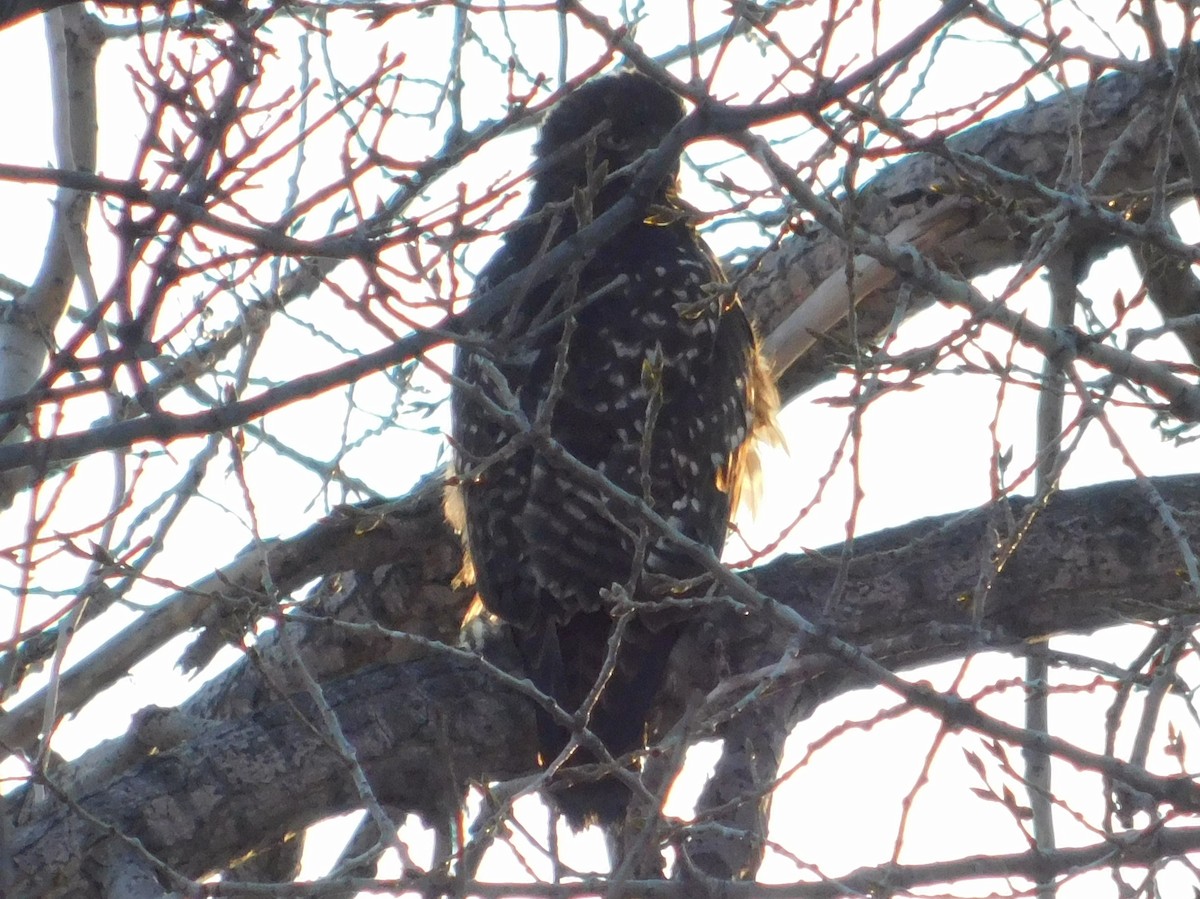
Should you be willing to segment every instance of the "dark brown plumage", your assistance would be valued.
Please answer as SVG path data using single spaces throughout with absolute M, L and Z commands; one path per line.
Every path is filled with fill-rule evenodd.
M 740 304 L 723 288 L 720 268 L 689 220 L 689 210 L 676 197 L 673 169 L 644 212 L 571 270 L 526 291 L 483 325 L 473 349 L 459 349 L 455 378 L 503 406 L 514 401 L 529 422 L 542 421 L 551 437 L 582 463 L 647 503 L 682 533 L 720 553 L 739 486 L 754 467 L 752 441 L 772 420 L 775 392 Z M 467 541 L 480 597 L 489 611 L 510 624 L 528 675 L 536 685 L 574 715 L 597 682 L 615 623 L 601 592 L 617 583 L 638 603 L 665 596 L 662 585 L 701 574 L 693 559 L 529 438 L 518 437 L 460 385 L 453 394 L 453 430 Z M 657 146 L 684 114 L 675 94 L 640 74 L 619 74 L 584 84 L 554 109 L 541 130 L 530 207 L 480 276 L 479 292 L 518 272 L 578 229 L 578 214 L 598 216 L 629 191 L 640 157 Z M 613 671 L 591 711 L 587 725 L 614 757 L 641 747 L 649 712 L 683 621 L 675 614 L 634 615 L 617 650 Z M 573 825 L 619 819 L 628 800 L 626 789 L 610 779 L 554 790 L 554 799 Z M 545 714 L 539 718 L 539 749 L 545 765 L 567 746 L 571 735 Z M 580 749 L 568 760 L 573 764 L 594 760 Z M 573 322 L 564 346 L 564 322 Z

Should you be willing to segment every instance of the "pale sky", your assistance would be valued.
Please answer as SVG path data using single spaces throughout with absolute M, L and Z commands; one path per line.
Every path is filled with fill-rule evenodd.
M 947 373 L 924 380 L 922 389 L 881 398 L 866 413 L 858 476 L 865 497 L 856 522 L 857 534 L 976 506 L 991 499 L 992 421 L 1001 447 L 1013 449 L 1013 475 L 1033 458 L 1034 392 L 1010 388 L 1000 403 L 993 377 Z M 817 860 L 825 876 L 889 859 L 895 845 L 902 799 L 912 788 L 937 733 L 936 721 L 912 712 L 842 736 L 821 751 L 776 793 L 775 837 L 800 859 Z M 963 752 L 985 754 L 980 736 L 956 733 L 937 751 L 932 785 L 920 790 L 899 861 L 910 863 L 995 851 L 1019 851 L 1027 845 L 1004 809 L 968 797 L 977 780 Z M 756 521 L 739 523 L 753 547 L 771 543 L 818 491 L 847 425 L 847 410 L 823 401 L 846 394 L 847 384 L 837 379 L 801 397 L 782 414 L 789 452 L 772 454 L 767 468 L 767 498 Z M 27 89 L 0 91 L 0 163 L 53 165 L 43 24 L 35 18 L 0 32 L 0 66 Z M 255 537 L 242 494 L 229 472 L 225 454 L 151 572 L 187 584 L 229 561 Z M 59 729 L 54 748 L 70 759 L 101 738 L 122 734 L 133 711 L 148 703 L 176 705 L 197 687 L 171 669 L 186 639 L 180 638 Z M 312 525 L 337 498 L 323 494 L 317 482 L 265 453 L 250 461 L 258 535 L 286 536 Z M 1022 60 L 1007 46 L 950 39 L 939 50 L 938 68 L 914 106 L 951 107 L 999 85 Z M 384 495 L 400 495 L 436 463 L 441 435 L 391 430 L 367 441 L 346 459 L 346 469 Z M 412 67 L 444 65 L 450 17 L 435 14 L 417 32 L 341 31 L 330 45 L 338 75 L 349 85 L 370 76 L 383 40 L 410 54 Z M 35 276 L 49 219 L 49 191 L 0 181 L 0 203 L 11 226 L 0 249 L 0 274 L 28 283 Z M 101 173 L 123 178 L 140 126 L 120 46 L 102 58 Z M 291 309 L 298 322 L 273 327 L 258 363 L 278 377 L 325 367 L 341 359 L 341 351 L 307 333 L 301 322 L 339 314 L 321 294 Z M 324 459 L 341 443 L 346 396 L 335 392 L 268 416 L 271 433 Z M 824 484 L 823 500 L 792 531 L 782 547 L 791 552 L 835 543 L 845 537 L 853 474 L 844 460 Z M 1142 410 L 1109 410 L 1142 472 L 1154 476 L 1198 470 L 1197 451 L 1162 441 Z M 785 768 L 799 759 L 809 744 L 846 720 L 869 720 L 892 698 L 861 690 L 825 706 L 797 729 Z M 1064 488 L 1129 477 L 1129 470 L 1098 427 L 1086 436 L 1064 474 Z M 110 463 L 100 456 L 81 467 L 55 526 L 61 531 L 107 507 Z M 1052 714 L 1081 746 L 1102 751 L 1106 693 L 1054 698 Z M 1131 297 L 1139 283 L 1128 259 L 1120 252 L 1096 265 L 1081 289 L 1102 316 L 1119 290 Z M 512 16 L 525 66 L 557 71 L 557 35 L 545 17 Z M 518 174 L 528 162 L 529 133 L 506 141 L 508 158 L 478 154 L 456 179 L 482 195 L 498 167 Z M 716 93 L 751 96 L 769 73 L 754 69 L 754 53 L 738 48 L 718 70 Z M 944 334 L 963 313 L 938 305 L 903 326 L 899 344 L 919 347 Z M 637 36 L 652 53 L 675 47 L 681 2 L 671 0 L 644 23 Z M 1144 636 L 1124 631 L 1054 642 L 1115 661 L 1136 650 Z M 146 494 L 168 489 L 198 441 L 179 441 L 146 469 Z M 1020 664 L 987 655 L 968 662 L 963 695 L 1020 674 Z M 468 60 L 468 89 L 486 117 L 505 91 L 481 59 Z M 879 42 L 887 46 L 936 4 L 886 5 Z M 115 609 L 105 621 L 79 634 L 68 658 L 77 658 L 136 617 L 129 609 Z M 1094 819 L 1100 792 L 1095 783 L 1056 765 L 1057 784 Z M 1058 4 L 1075 40 L 1102 54 L 1116 52 L 1106 36 L 1069 6 Z M 381 416 L 391 404 L 392 386 L 376 375 L 356 390 L 356 401 Z M 266 80 L 294 78 L 298 36 L 280 24 L 277 47 L 281 58 Z M 91 231 L 95 277 L 103 288 L 113 269 L 99 216 Z M 1020 690 L 1009 689 L 982 702 L 986 711 L 1020 722 Z M 1023 287 L 1014 304 L 1043 320 L 1048 300 L 1040 279 Z M 0 520 L 3 545 L 19 544 L 29 506 L 20 504 Z M 846 63 L 868 52 L 865 13 L 844 34 Z M 68 591 L 83 569 L 80 560 L 65 559 L 41 586 Z M 771 855 L 761 877 L 781 882 L 810 877 L 780 855 Z M 405 132 L 403 157 L 420 158 L 437 148 L 437 133 Z M 1098 877 L 1075 881 L 1060 890 L 1061 899 L 1105 896 Z M 563 850 L 571 862 L 586 867 L 599 846 L 594 834 Z M 380 345 L 378 333 L 352 330 L 339 319 L 338 335 L 362 350 Z M 1128 20 L 1112 32 L 1121 49 L 1133 56 L 1141 34 Z M 1061 844 L 1094 842 L 1095 836 L 1062 815 Z M 1013 272 L 1002 270 L 976 282 L 986 295 L 1002 294 Z M 582 65 L 596 49 L 594 36 L 573 36 L 572 57 Z M 960 662 L 918 673 L 945 686 L 960 672 Z M 693 150 L 698 161 L 730 158 L 728 146 L 710 144 Z M 13 565 L 0 562 L 0 590 L 14 591 L 19 582 Z M 133 601 L 154 603 L 167 593 L 149 582 L 133 594 Z M 1182 708 L 1170 718 L 1197 743 L 1198 729 Z M 82 405 L 72 411 L 73 427 L 83 427 L 101 412 Z M 1157 316 L 1146 306 L 1131 315 L 1129 325 L 1155 326 Z M 498 856 L 485 872 L 507 879 L 520 876 Z M 1178 216 L 1187 240 L 1200 236 L 1194 214 Z M 1122 4 L 1110 2 L 1086 7 L 1103 22 Z M 260 198 L 265 210 L 278 203 L 277 186 L 266 186 Z M 1053 86 L 1044 78 L 1029 85 L 1033 96 L 1047 96 Z M 989 339 L 1002 356 L 1008 347 L 1006 336 L 994 330 Z M 1036 354 L 1018 349 L 1017 362 L 1037 369 Z M 745 232 L 721 233 L 732 249 Z M 444 410 L 425 423 L 444 428 Z M 311 152 L 336 153 L 333 140 Z M 787 149 L 803 156 L 804 137 Z M 724 3 L 701 3 L 714 16 Z M 734 539 L 729 556 L 745 555 Z M 213 315 L 236 315 L 232 304 Z

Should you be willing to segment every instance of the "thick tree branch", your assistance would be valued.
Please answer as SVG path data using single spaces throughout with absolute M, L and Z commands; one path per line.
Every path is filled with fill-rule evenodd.
M 0 314 L 0 401 L 25 394 L 36 382 L 42 371 L 52 345 L 54 328 L 63 314 L 78 273 L 88 272 L 86 229 L 90 197 L 61 183 L 54 199 L 54 212 L 40 269 L 33 283 Z M 61 168 L 84 178 L 96 165 L 97 103 L 95 73 L 101 42 L 95 20 L 80 5 L 50 13 L 45 22 L 51 62 L 55 150 Z M 0 508 L 7 508 L 15 492 L 31 483 L 36 472 L 28 470 L 0 474 Z M 0 416 L 0 432 L 9 438 L 28 435 L 27 422 Z
M 60 713 L 69 714 L 127 673 L 130 668 L 179 634 L 195 628 L 212 626 L 186 656 L 184 664 L 195 669 L 205 664 L 221 641 L 239 638 L 242 627 L 267 613 L 280 597 L 318 577 L 394 564 L 433 569 L 423 583 L 447 583 L 458 568 L 458 542 L 442 516 L 441 479 L 434 478 L 401 502 L 369 508 L 345 508 L 294 537 L 248 548 L 236 561 L 141 614 L 136 624 L 111 638 L 105 645 L 63 674 L 58 685 Z M 38 735 L 45 690 L 37 692 L 0 719 L 0 746 L 29 751 Z M 225 625 L 231 618 L 242 623 L 230 630 Z M 330 672 L 329 655 L 325 652 L 324 672 Z
M 856 540 L 857 552 L 829 628 L 892 670 L 956 657 L 975 651 L 1018 646 L 1022 640 L 1053 632 L 1082 632 L 1129 621 L 1156 621 L 1194 614 L 1195 598 L 1180 577 L 1180 540 L 1200 541 L 1200 478 L 1192 476 L 1143 484 L 1122 482 L 1058 494 L 1032 520 L 986 595 L 981 629 L 974 627 L 970 603 L 983 561 L 1003 542 L 990 509 L 923 521 Z M 230 724 L 198 725 L 199 734 L 136 762 L 106 782 L 65 769 L 55 778 L 62 783 L 89 785 L 77 799 L 86 810 L 149 847 L 167 864 L 193 877 L 323 816 L 354 806 L 357 797 L 338 757 L 298 722 L 289 704 L 253 711 L 253 702 Z M 325 689 L 383 802 L 431 815 L 444 811 L 455 786 L 428 774 L 443 771 L 446 745 L 454 745 L 454 783 L 527 773 L 528 702 L 513 695 L 505 684 L 458 656 L 433 653 L 420 659 L 369 669 Z M 708 727 L 715 726 L 740 699 L 763 683 L 764 665 L 774 665 L 769 689 L 790 699 L 789 724 L 817 704 L 862 681 L 811 644 L 781 670 L 777 665 L 798 635 L 781 631 L 774 616 L 727 614 L 717 609 L 689 634 L 673 662 L 670 703 L 708 691 Z M 70 871 L 100 836 L 67 807 L 50 800 L 19 812 L 17 863 L 31 894 L 39 894 L 47 864 Z M 779 560 L 752 572 L 756 587 L 804 615 L 818 618 L 838 568 L 819 554 Z M 407 533 L 440 526 L 440 513 L 427 506 L 389 526 Z M 1147 491 L 1151 486 L 1173 511 L 1182 533 L 1172 533 Z M 187 837 L 198 817 L 225 822 L 217 835 Z M 713 659 L 723 659 L 731 674 L 717 690 Z M 1173 789 L 1169 780 L 1137 775 L 1161 794 Z M 1028 501 L 1013 499 L 1013 518 L 1021 519 Z M 256 817 L 245 810 L 270 808 L 270 814 Z M 166 807 L 155 796 L 176 796 Z M 427 772 L 418 783 L 411 772 Z
M 1187 262 L 1195 250 L 1159 230 L 1140 226 L 1122 215 L 1151 193 L 1156 175 L 1153 165 L 1163 130 L 1163 106 L 1175 75 L 1156 61 L 1148 61 L 992 120 L 903 158 L 861 187 L 839 207 L 863 231 L 887 240 L 904 255 L 905 245 L 928 253 L 941 269 L 967 279 L 1026 259 L 1039 223 L 1052 214 L 1077 217 L 1096 256 L 1123 244 L 1149 242 Z M 789 397 L 824 379 L 850 360 L 851 348 L 885 331 L 893 322 L 906 272 L 869 256 L 857 257 L 854 283 L 846 284 L 847 242 L 822 221 L 759 260 L 740 278 L 739 287 L 771 347 L 783 360 L 780 389 Z M 1054 192 L 1070 150 L 1071 124 L 1077 121 L 1085 196 Z M 1166 174 L 1173 199 L 1190 194 L 1187 161 L 1175 142 Z M 927 285 L 909 301 L 906 316 L 933 303 L 938 296 Z M 1190 105 L 1197 88 L 1189 71 L 1178 102 Z M 857 338 L 844 322 L 851 303 L 856 303 Z
M 18 817 L 34 821 L 17 829 L 12 843 L 17 895 L 50 896 L 71 879 L 106 834 L 81 817 L 76 806 L 124 836 L 134 838 L 170 868 L 192 878 L 221 866 L 327 815 L 357 807 L 359 799 L 341 756 L 325 742 L 311 702 L 302 697 L 213 729 L 167 752 L 155 754 L 95 791 L 74 796 L 69 804 L 52 797 L 17 810 Z M 521 771 L 530 757 L 531 710 L 517 695 L 496 689 L 494 681 L 478 667 L 449 656 L 433 656 L 411 664 L 375 667 L 327 688 L 326 693 L 381 801 L 437 819 L 461 801 L 457 787 L 463 777 L 505 778 Z M 298 817 L 298 804 L 309 809 Z M 486 772 L 477 767 L 486 758 Z

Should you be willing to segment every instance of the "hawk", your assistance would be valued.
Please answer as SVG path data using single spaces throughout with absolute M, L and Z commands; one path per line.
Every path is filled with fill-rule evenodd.
M 638 215 L 558 275 L 522 291 L 460 344 L 454 368 L 452 431 L 466 544 L 479 596 L 487 610 L 509 624 L 529 679 L 599 739 L 614 758 L 642 747 L 646 723 L 684 615 L 650 610 L 655 601 L 680 595 L 678 585 L 703 573 L 697 562 L 606 488 L 609 483 L 643 501 L 677 531 L 720 554 L 742 482 L 757 468 L 753 442 L 772 427 L 776 393 L 750 324 L 677 193 L 677 160 Z M 647 76 L 623 72 L 581 85 L 552 110 L 539 133 L 529 209 L 505 235 L 502 246 L 480 274 L 477 295 L 528 266 L 628 194 L 644 156 L 657 147 L 685 114 L 679 97 Z M 616 823 L 628 802 L 627 788 L 609 778 L 552 787 L 552 799 L 576 830 L 589 822 Z M 572 733 L 543 711 L 538 716 L 538 746 L 543 765 L 551 764 L 570 744 Z M 617 594 L 634 600 L 612 652 Z M 596 755 L 576 747 L 566 764 L 594 763 Z M 520 413 L 531 426 L 523 434 L 504 411 Z M 598 683 L 607 659 L 613 666 L 605 683 Z

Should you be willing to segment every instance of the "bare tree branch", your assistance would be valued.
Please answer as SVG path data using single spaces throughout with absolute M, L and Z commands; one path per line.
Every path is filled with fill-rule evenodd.
M 1057 494 L 1037 515 L 988 595 L 983 630 L 974 628 L 968 600 L 978 573 L 978 553 L 997 540 L 988 510 L 923 521 L 861 539 L 840 605 L 825 626 L 894 670 L 986 650 L 1019 648 L 1024 640 L 1058 632 L 1084 633 L 1113 624 L 1191 616 L 1194 605 L 1179 589 L 1179 546 L 1140 484 L 1118 483 Z M 358 798 L 338 756 L 296 716 L 312 720 L 303 696 L 279 705 L 268 689 L 224 724 L 198 724 L 199 732 L 173 747 L 151 735 L 101 780 L 65 769 L 54 776 L 60 784 L 88 783 L 73 800 L 126 836 L 138 839 L 166 864 L 193 878 L 309 822 L 357 806 Z M 329 698 L 381 801 L 436 818 L 468 780 L 487 780 L 529 773 L 529 702 L 459 653 L 432 653 L 416 660 L 372 668 L 326 684 Z M 745 690 L 763 689 L 763 660 L 791 659 L 765 682 L 772 693 L 788 698 L 787 727 L 835 694 L 863 683 L 861 676 L 828 658 L 820 644 L 790 655 L 796 633 L 783 633 L 770 615 L 745 616 L 716 609 L 709 626 L 697 625 L 673 661 L 672 696 L 709 692 L 708 710 L 694 720 L 693 736 L 719 724 Z M 34 896 L 45 889 L 48 863 L 68 872 L 101 835 L 55 799 L 17 807 L 17 862 L 21 886 Z M 757 588 L 802 614 L 818 617 L 837 567 L 816 554 L 779 560 L 752 572 Z M 1152 486 L 1183 523 L 1187 540 L 1200 540 L 1200 478 L 1157 479 Z M 409 534 L 438 527 L 437 512 L 428 506 L 392 512 L 387 529 Z M 1186 781 L 1133 772 L 1113 763 L 1143 788 L 1182 800 Z M 225 826 L 188 839 L 198 813 Z M 725 658 L 732 674 L 718 687 L 711 659 Z M 358 632 L 348 627 L 342 637 L 352 646 Z M 451 785 L 431 775 L 454 773 Z M 1013 499 L 1018 517 L 1028 500 Z M 970 717 L 957 722 L 968 727 L 982 726 Z M 344 659 L 362 658 L 361 650 L 349 650 Z M 1072 751 L 1075 762 L 1092 757 Z
M 990 121 L 943 141 L 926 142 L 923 152 L 905 157 L 858 189 L 842 207 L 864 231 L 885 239 L 903 257 L 906 245 L 928 253 L 946 271 L 967 279 L 1024 259 L 1039 217 L 1052 210 L 1056 202 L 1068 201 L 1096 257 L 1126 242 L 1149 244 L 1183 263 L 1196 257 L 1194 248 L 1166 234 L 1141 227 L 1121 215 L 1149 192 L 1155 174 L 1146 166 L 1162 129 L 1161 105 L 1172 84 L 1172 75 L 1152 60 Z M 884 260 L 865 255 L 850 294 L 846 284 L 846 250 L 843 236 L 822 220 L 753 264 L 738 283 L 776 355 L 781 358 L 781 390 L 790 397 L 832 374 L 854 342 L 846 325 L 833 326 L 855 303 L 857 329 L 863 341 L 883 332 L 893 320 L 898 293 L 908 281 Z M 1055 184 L 1069 149 L 1069 126 L 1079 110 L 1082 169 L 1095 199 L 1048 194 L 1043 186 Z M 1170 200 L 1186 195 L 1188 170 L 1182 152 L 1169 156 L 1168 182 L 1175 185 Z M 906 305 L 909 316 L 940 296 L 927 285 Z M 1190 99 L 1197 91 L 1189 69 L 1183 98 Z M 1020 210 L 1026 227 L 1017 227 L 1010 212 Z
M 785 895 L 883 894 L 990 876 L 1024 878 L 1047 894 L 1083 867 L 1121 880 L 1141 865 L 1153 892 L 1164 855 L 1199 852 L 1200 789 L 1189 775 L 1200 532 L 1200 477 L 1147 479 L 1121 431 L 1133 421 L 1183 441 L 1200 417 L 1196 247 L 1175 207 L 1195 195 L 1200 171 L 1194 10 L 1143 0 L 1129 41 L 1128 14 L 1087 20 L 1119 49 L 1069 37 L 1054 3 L 1040 22 L 1009 22 L 995 5 L 943 2 L 917 29 L 878 4 L 692 3 L 669 36 L 653 32 L 651 4 L 562 3 L 530 8 L 456 3 L 143 7 L 128 17 L 51 1 L 0 4 L 0 26 L 45 8 L 59 27 L 58 168 L 30 154 L 0 161 L 5 190 L 60 193 L 41 276 L 0 274 L 13 301 L 0 332 L 21 337 L 1 365 L 39 360 L 0 388 L 0 501 L 17 499 L 0 568 L 16 610 L 0 663 L 0 692 L 25 691 L 0 714 L 0 744 L 28 776 L 4 796 L 0 893 L 19 895 L 351 895 L 356 888 L 476 895 L 767 895 L 777 888 L 745 883 L 765 856 L 795 864 Z M 791 400 L 836 373 L 852 386 L 830 402 L 844 439 L 815 460 L 803 432 L 792 462 L 822 468 L 811 507 L 777 491 L 796 524 L 845 489 L 844 543 L 733 573 L 653 510 L 568 454 L 520 410 L 497 410 L 512 431 L 594 485 L 608 515 L 643 523 L 697 561 L 705 590 L 667 597 L 694 621 L 675 655 L 644 754 L 614 763 L 647 802 L 663 795 L 691 746 L 715 738 L 724 750 L 688 823 L 649 805 L 608 879 L 580 878 L 511 803 L 546 786 L 528 735 L 536 704 L 592 742 L 596 736 L 530 686 L 486 615 L 461 624 L 473 591 L 459 583 L 460 543 L 445 518 L 438 474 L 397 502 L 362 501 L 399 493 L 443 462 L 448 343 L 474 341 L 473 323 L 594 252 L 643 209 L 644 189 L 675 167 L 686 144 L 684 193 L 711 212 L 700 228 L 739 262 L 734 284 L 756 318 Z M 906 803 L 917 800 L 946 735 L 967 731 L 994 756 L 970 760 L 982 796 L 1031 842 L 1019 750 L 1091 773 L 1093 811 L 1043 786 L 1038 831 L 1069 813 L 1088 830 L 1080 847 L 979 856 L 962 849 L 926 866 L 898 864 L 917 827 L 902 817 L 891 864 L 856 862 L 835 873 L 792 852 L 768 815 L 788 734 L 833 698 L 863 686 L 885 707 L 864 728 L 913 711 L 939 728 Z M 630 197 L 522 272 L 475 297 L 475 274 L 526 192 L 525 141 L 542 110 L 622 57 L 697 107 L 642 166 Z M 949 372 L 970 376 L 994 417 L 978 467 L 994 500 L 985 508 L 861 536 L 863 420 Z M 243 655 L 173 708 L 144 707 L 121 737 L 69 751 L 69 716 L 102 708 L 97 698 L 171 638 L 194 636 L 179 664 L 192 675 L 232 645 Z M 1031 687 L 1007 670 L 976 695 L 897 673 L 940 661 L 987 668 L 1002 654 L 1024 656 L 1054 705 L 1074 690 L 1112 697 L 1092 743 L 1052 715 L 1019 728 L 987 702 Z M 326 816 L 369 807 L 372 816 L 331 876 L 296 885 L 303 830 Z M 89 74 L 101 39 L 129 82 L 103 100 L 139 118 L 114 175 L 111 132 L 96 174 L 96 95 Z M 1081 475 L 1071 455 L 1100 432 L 1134 480 L 1057 493 L 1058 478 Z M 989 85 L 953 90 L 955 46 L 1012 50 L 1016 63 Z M 1045 640 L 1116 625 L 1146 644 L 1119 662 Z M 1141 264 L 1142 286 L 1074 290 L 1100 257 L 1128 247 Z M 474 884 L 482 859 L 508 850 L 537 884 Z M 434 861 L 414 863 L 398 825 L 412 811 L 437 830 Z M 1035 391 L 1045 397 L 1038 445 L 1007 421 Z M 122 605 L 136 617 L 82 659 L 76 633 L 100 635 Z M 907 349 L 930 317 L 905 324 L 936 301 L 957 323 Z M 559 38 L 557 48 L 524 45 L 519 18 L 533 14 Z M 394 882 L 364 880 L 390 845 L 407 873 Z M 1034 288 L 1048 271 L 1056 287 L 1054 320 Z M 485 809 L 468 828 L 464 793 L 481 789 Z M 655 879 L 667 848 L 675 850 L 674 880 Z M 1013 265 L 1007 286 L 971 279 Z M 343 49 L 355 29 L 375 61 Z M 818 739 L 836 750 L 850 717 Z M 245 534 L 212 551 L 230 521 Z M 1036 474 L 1036 499 L 1011 496 Z M 444 41 L 430 57 L 412 35 Z

